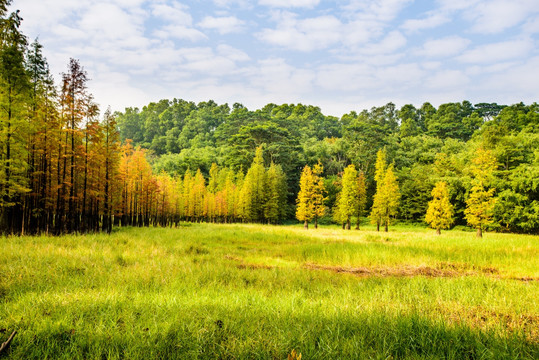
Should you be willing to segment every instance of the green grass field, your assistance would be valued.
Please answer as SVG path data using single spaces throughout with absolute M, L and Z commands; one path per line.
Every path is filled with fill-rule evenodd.
M 305 359 L 496 359 L 539 358 L 539 236 L 487 233 L 483 239 L 477 239 L 474 233 L 453 231 L 436 236 L 433 231 L 417 227 L 392 228 L 389 233 L 378 233 L 371 228 L 359 231 L 343 231 L 334 226 L 304 231 L 301 226 L 282 226 L 187 224 L 178 229 L 144 228 L 121 229 L 110 235 L 47 237 L 5 237 L 0 239 L 0 343 L 6 340 L 14 329 L 18 331 L 9 348 L 0 355 L 2 359 L 146 359 L 246 358 L 285 359 L 294 348 Z

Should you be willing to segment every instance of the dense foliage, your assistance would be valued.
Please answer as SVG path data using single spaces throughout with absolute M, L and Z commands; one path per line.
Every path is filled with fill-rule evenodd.
M 312 209 L 301 219 L 328 221 L 332 218 L 348 227 L 355 220 L 358 228 L 362 216 L 369 214 L 374 221 L 387 227 L 391 218 L 423 222 L 434 184 L 442 180 L 448 184 L 449 199 L 454 211 L 454 224 L 505 231 L 535 233 L 539 230 L 539 105 L 482 103 L 473 105 L 469 102 L 442 104 L 437 108 L 426 102 L 420 108 L 407 104 L 398 109 L 392 103 L 359 112 L 351 111 L 340 118 L 324 115 L 317 106 L 298 104 L 270 104 L 253 111 L 238 103 L 220 105 L 212 101 L 197 103 L 181 100 L 164 100 L 113 114 L 108 110 L 102 117 L 88 89 L 88 76 L 79 61 L 71 59 L 59 85 L 55 86 L 40 44 L 36 41 L 30 45 L 19 29 L 22 20 L 18 12 L 7 15 L 7 0 L 0 3 L 0 230 L 9 233 L 25 233 L 111 230 L 112 225 L 177 224 L 180 219 L 216 221 L 279 222 L 294 216 L 302 169 L 308 166 L 312 169 L 315 199 L 304 199 Z M 383 172 L 377 171 L 377 154 L 384 148 Z M 489 154 L 489 160 L 481 162 L 477 154 Z
M 311 168 L 320 161 L 323 166 L 327 195 L 325 205 L 327 209 L 337 209 L 337 196 L 342 185 L 341 178 L 346 167 L 352 164 L 364 175 L 367 188 L 367 210 L 371 210 L 376 189 L 375 168 L 377 152 L 385 147 L 388 166 L 392 165 L 401 197 L 397 217 L 409 221 L 424 221 L 431 192 L 438 181 L 447 182 L 451 203 L 454 207 L 454 225 L 466 225 L 465 208 L 474 180 L 472 161 L 479 147 L 493 153 L 496 162 L 490 182 L 495 200 L 491 213 L 492 220 L 488 226 L 492 229 L 517 232 L 538 232 L 539 226 L 539 104 L 502 106 L 494 103 L 471 104 L 467 101 L 443 104 L 436 108 L 427 102 L 418 108 L 409 104 L 398 109 L 392 103 L 359 112 L 350 112 L 340 118 L 324 115 L 318 107 L 300 104 L 269 104 L 260 109 L 252 111 L 237 103 L 231 107 L 210 101 L 197 104 L 183 100 L 174 99 L 151 103 L 141 109 L 129 108 L 116 115 L 122 140 L 132 139 L 134 144 L 153 151 L 151 162 L 155 171 L 183 176 L 188 169 L 199 169 L 207 177 L 212 163 L 238 171 L 250 167 L 256 148 L 262 146 L 265 166 L 273 162 L 281 165 L 288 181 L 288 204 L 292 207 L 296 203 L 302 169 L 308 164 Z

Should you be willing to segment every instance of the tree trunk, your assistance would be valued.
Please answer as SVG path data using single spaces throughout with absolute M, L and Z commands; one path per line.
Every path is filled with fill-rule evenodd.
M 441 231 L 438 227 L 438 229 L 436 229 L 436 233 L 437 235 L 441 235 Z
M 319 218 L 315 217 L 314 222 L 314 228 L 317 229 L 318 227 L 318 219 Z
M 476 237 L 478 238 L 482 238 L 482 229 L 480 226 L 477 230 Z
M 308 229 L 308 222 L 306 219 L 304 222 L 304 229 Z
M 377 221 L 377 230 L 379 233 L 380 229 L 380 221 Z
M 350 217 L 348 217 L 346 223 L 346 230 L 350 230 L 351 226 L 351 222 Z

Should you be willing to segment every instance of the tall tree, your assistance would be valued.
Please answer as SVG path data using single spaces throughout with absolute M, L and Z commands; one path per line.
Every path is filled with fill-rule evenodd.
M 76 213 L 77 200 L 76 196 L 77 192 L 77 182 L 75 176 L 76 164 L 75 164 L 78 154 L 76 145 L 79 141 L 81 137 L 79 125 L 88 114 L 88 109 L 90 109 L 91 97 L 87 90 L 88 77 L 86 72 L 80 64 L 78 60 L 71 58 L 68 65 L 68 71 L 62 74 L 62 85 L 60 102 L 68 130 L 66 133 L 66 154 L 64 162 L 64 171 L 69 170 L 69 177 L 66 184 L 69 188 L 68 205 L 68 229 L 71 233 L 78 225 L 78 217 Z M 69 157 L 69 169 L 66 163 Z M 63 194 L 66 195 L 65 184 Z
M 387 167 L 386 152 L 385 148 L 377 151 L 377 156 L 375 168 L 375 174 L 374 179 L 376 183 L 376 192 L 373 199 L 373 204 L 370 216 L 371 222 L 377 225 L 377 231 L 379 231 L 382 220 L 383 215 L 382 192 L 383 181 Z
M 272 162 L 266 174 L 266 197 L 264 207 L 264 214 L 265 218 L 269 224 L 276 223 L 283 218 L 283 209 L 286 208 L 286 179 L 283 171 L 280 165 L 277 165 Z
M 494 197 L 495 188 L 489 187 L 489 183 L 497 166 L 496 159 L 491 151 L 480 148 L 476 151 L 476 155 L 472 162 L 471 172 L 473 177 L 471 183 L 471 187 L 468 198 L 466 201 L 467 206 L 465 210 L 466 219 L 470 225 L 477 229 L 477 237 L 482 237 L 482 233 L 485 226 L 491 223 L 492 217 L 492 213 L 496 200 Z
M 296 218 L 300 221 L 304 221 L 304 228 L 308 230 L 308 223 L 314 218 L 315 214 L 315 208 L 313 200 L 314 190 L 315 187 L 313 174 L 310 166 L 306 165 L 303 169 L 300 178 L 300 190 L 297 197 Z
M 0 200 L 1 222 L 2 228 L 10 232 L 15 232 L 22 227 L 23 215 L 22 196 L 29 191 L 26 171 L 28 164 L 26 149 L 29 134 L 33 131 L 27 119 L 27 102 L 29 94 L 29 79 L 26 71 L 24 54 L 27 44 L 26 38 L 19 30 L 22 19 L 17 12 L 11 14 L 8 19 L 2 19 L 2 31 L 0 41 L 0 173 Z M 7 3 L 3 3 L 0 8 L 2 12 Z
M 453 207 L 450 202 L 448 187 L 446 182 L 441 181 L 436 184 L 431 193 L 433 198 L 429 203 L 425 218 L 425 220 L 432 228 L 436 229 L 436 234 L 441 235 L 441 229 L 448 229 L 453 222 Z
M 345 168 L 342 178 L 342 187 L 338 201 L 338 210 L 340 217 L 344 220 L 346 229 L 350 231 L 351 225 L 351 217 L 357 214 L 358 202 L 358 190 L 357 171 L 354 165 L 352 164 Z
M 367 202 L 367 192 L 366 179 L 365 175 L 363 171 L 359 171 L 357 182 L 357 197 L 358 195 L 357 204 L 357 214 L 356 230 L 359 230 L 361 218 L 364 214 Z
M 312 199 L 314 211 L 314 225 L 315 229 L 318 228 L 318 219 L 325 215 L 325 206 L 324 202 L 325 188 L 324 178 L 322 176 L 323 170 L 323 166 L 320 161 L 313 167 L 313 195 Z

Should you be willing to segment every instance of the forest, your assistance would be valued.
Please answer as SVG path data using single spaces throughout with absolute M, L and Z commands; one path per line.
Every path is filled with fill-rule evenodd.
M 390 220 L 424 223 L 434 189 L 444 194 L 445 207 L 451 207 L 450 221 L 435 227 L 466 226 L 504 232 L 537 233 L 539 229 L 539 105 L 456 102 L 445 103 L 436 107 L 426 102 L 418 108 L 410 103 L 399 108 L 392 103 L 369 109 L 349 112 L 340 117 L 324 115 L 318 106 L 298 104 L 268 104 L 261 109 L 250 110 L 241 104 L 218 104 L 212 100 L 198 103 L 180 99 L 155 101 L 140 109 L 132 107 L 120 112 L 100 111 L 89 89 L 89 76 L 77 59 L 71 59 L 59 82 L 55 83 L 39 41 L 30 42 L 20 30 L 21 18 L 18 11 L 8 15 L 6 0 L 0 2 L 1 27 L 0 58 L 0 228 L 3 233 L 14 234 L 110 232 L 113 226 L 176 226 L 182 221 L 279 223 L 296 218 L 305 222 L 335 222 L 349 228 L 354 220 L 358 227 L 365 217 L 387 229 Z

